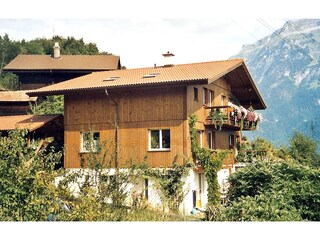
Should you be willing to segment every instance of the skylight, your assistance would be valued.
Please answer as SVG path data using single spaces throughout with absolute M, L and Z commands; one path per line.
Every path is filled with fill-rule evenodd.
M 160 75 L 160 73 L 149 73 L 151 74 L 144 75 L 143 78 L 152 78 L 158 76 L 156 75 Z
M 118 79 L 121 77 L 109 77 L 103 80 L 104 81 L 113 81 Z

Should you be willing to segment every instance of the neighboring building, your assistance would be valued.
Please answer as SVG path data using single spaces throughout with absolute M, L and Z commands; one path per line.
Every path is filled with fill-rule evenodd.
M 48 137 L 54 137 L 59 135 L 59 132 L 63 132 L 64 127 L 63 122 L 63 115 L 59 114 L 50 114 L 46 115 L 26 115 L 4 116 L 0 116 L 0 131 L 3 135 L 10 130 L 19 129 L 27 129 L 31 133 L 39 138 Z
M 28 92 L 29 96 L 64 95 L 65 107 L 64 120 L 65 168 L 74 169 L 81 167 L 80 158 L 89 153 L 85 143 L 91 138 L 94 144 L 93 149 L 105 140 L 115 141 L 119 149 L 119 167 L 123 167 L 130 156 L 141 161 L 146 157 L 150 168 L 170 167 L 176 155 L 192 159 L 189 129 L 189 118 L 193 113 L 199 117 L 196 126 L 198 131 L 200 145 L 212 149 L 231 149 L 235 154 L 236 148 L 236 139 L 241 138 L 241 130 L 251 130 L 252 126 L 240 124 L 234 117 L 234 108 L 230 107 L 232 101 L 236 101 L 245 108 L 265 109 L 266 106 L 243 60 L 238 58 L 229 60 L 176 65 L 168 64 L 161 67 L 108 71 L 95 73 Z M 191 172 L 186 182 L 190 190 L 181 208 L 186 212 L 190 212 L 194 206 L 204 207 L 207 201 L 205 177 L 202 168 Z M 218 173 L 220 184 L 234 167 L 234 154 L 230 154 L 224 163 L 223 169 Z M 210 112 L 218 110 L 225 113 L 223 120 L 219 126 L 209 118 Z M 183 164 L 183 158 L 179 158 L 179 164 Z M 150 192 L 152 183 L 141 183 L 148 184 Z M 148 194 L 150 202 L 154 197 Z
M 52 146 L 55 152 L 62 151 L 63 147 L 63 114 L 49 114 L 47 115 L 26 115 L 4 116 L 0 116 L 0 136 L 8 136 L 9 130 L 20 129 L 28 130 L 26 137 L 28 147 L 34 148 L 37 152 L 42 149 Z M 60 163 L 57 163 L 55 167 L 58 168 L 62 168 L 64 159 L 62 155 Z
M 0 91 L 0 116 L 11 115 L 23 115 L 27 114 L 31 112 L 30 106 L 34 106 L 34 105 L 39 103 L 41 98 L 35 97 L 30 97 L 24 92 L 26 91 Z
M 64 130 L 63 119 L 63 115 L 59 114 L 52 114 L 48 115 L 24 115 L 4 116 L 0 116 L 0 136 L 7 136 L 9 131 L 16 129 L 21 129 L 28 130 L 26 137 L 28 146 L 32 147 L 38 151 L 43 148 L 47 148 L 49 146 L 53 146 L 56 152 L 62 150 L 63 146 L 63 136 Z M 63 156 L 61 161 L 62 162 L 56 165 L 57 168 L 63 166 Z
M 11 72 L 19 76 L 20 90 L 27 90 L 40 88 L 49 85 L 85 75 L 93 72 L 113 70 L 121 69 L 120 57 L 113 55 L 61 55 L 58 43 L 56 43 L 54 47 L 54 56 L 46 55 L 19 55 L 3 68 L 4 72 Z

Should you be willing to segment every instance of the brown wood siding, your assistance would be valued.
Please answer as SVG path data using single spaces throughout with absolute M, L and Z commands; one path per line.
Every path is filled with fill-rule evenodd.
M 203 88 L 205 88 L 214 92 L 214 98 L 212 104 L 214 106 L 220 106 L 221 104 L 221 97 L 222 95 L 226 97 L 226 101 L 228 101 L 228 98 L 231 93 L 230 90 L 230 86 L 225 79 L 221 78 L 223 79 L 219 79 L 214 82 L 210 84 L 204 85 L 188 86 L 187 91 L 187 115 L 190 116 L 191 114 L 195 114 L 198 116 L 198 120 L 200 123 L 204 123 L 207 116 L 206 117 L 206 112 L 204 108 L 203 107 Z M 198 96 L 199 94 L 198 101 L 194 101 L 193 91 L 194 87 L 198 88 Z
M 23 115 L 27 114 L 32 111 L 31 110 L 28 102 L 24 103 L 18 103 L 10 102 L 6 102 L 4 103 L 0 103 L 0 116 L 15 115 Z
M 80 131 L 99 131 L 101 141 L 107 140 L 114 141 L 115 137 L 115 130 L 114 125 L 116 109 L 112 99 L 118 103 L 119 111 L 119 162 L 122 167 L 129 158 L 141 161 L 147 156 L 147 161 L 151 167 L 163 167 L 171 165 L 175 156 L 189 153 L 188 149 L 189 145 L 185 135 L 188 134 L 186 115 L 186 87 L 172 87 L 170 88 L 153 88 L 137 90 L 128 90 L 119 92 L 113 91 L 108 92 L 109 96 L 104 93 L 69 95 L 65 95 L 65 144 L 66 148 L 65 165 L 66 168 L 76 168 L 80 167 L 79 151 L 80 149 Z M 149 129 L 170 129 L 170 138 L 171 146 L 170 151 L 149 151 L 148 147 Z M 182 157 L 179 162 L 182 163 Z
M 216 149 L 229 149 L 229 135 L 232 134 L 236 135 L 238 133 L 235 131 L 219 131 L 214 128 L 208 128 L 203 125 L 207 117 L 207 111 L 205 111 L 203 103 L 203 90 L 205 87 L 208 91 L 210 90 L 214 92 L 214 98 L 212 102 L 212 106 L 221 106 L 221 96 L 225 96 L 226 100 L 225 104 L 226 106 L 228 101 L 231 93 L 231 89 L 230 86 L 225 79 L 222 78 L 210 84 L 204 85 L 188 86 L 187 91 L 187 113 L 189 117 L 192 114 L 196 114 L 198 117 L 198 121 L 196 124 L 196 128 L 199 130 L 204 130 L 203 143 L 203 147 L 208 147 L 208 131 L 211 131 L 215 133 L 215 145 Z M 193 96 L 194 92 L 193 87 L 198 87 L 198 101 L 195 101 Z

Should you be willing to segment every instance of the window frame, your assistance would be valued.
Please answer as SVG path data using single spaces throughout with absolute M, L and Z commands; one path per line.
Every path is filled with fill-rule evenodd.
M 166 129 L 168 128 L 164 129 L 149 129 L 148 132 L 148 151 L 170 151 L 171 149 L 171 133 L 170 129 Z M 152 131 L 159 131 L 159 148 L 152 148 L 152 137 L 151 135 Z M 163 145 L 163 131 L 169 131 L 169 143 L 170 147 L 168 148 L 164 148 Z
M 208 89 L 204 87 L 203 88 L 203 95 L 202 102 L 203 100 L 203 105 L 208 105 Z
M 229 137 L 229 148 L 230 150 L 234 149 L 236 145 L 235 140 L 235 136 L 232 134 L 230 134 Z
M 92 131 L 94 132 L 82 131 L 84 132 L 80 132 L 80 153 L 96 153 L 100 152 L 100 131 Z M 85 142 L 84 136 L 88 134 L 90 136 L 92 136 L 92 149 L 87 149 L 85 145 L 84 146 Z M 98 134 L 98 140 L 94 140 L 95 133 L 96 134 Z
M 208 138 L 208 147 L 210 150 L 214 150 L 216 148 L 215 143 L 215 132 L 211 131 L 208 131 L 208 136 L 207 134 Z
M 194 87 L 193 90 L 193 100 L 198 102 L 199 100 L 199 91 L 197 87 Z
M 208 103 L 210 107 L 213 106 L 214 95 L 214 91 L 210 90 L 207 92 L 209 92 L 208 96 L 209 100 L 209 103 Z
M 201 130 L 197 130 L 197 134 L 198 140 L 197 138 L 199 145 L 200 146 L 198 147 L 203 148 L 203 132 L 205 131 Z
M 221 95 L 221 106 L 225 106 L 226 102 L 225 104 L 227 98 L 226 97 L 225 95 Z

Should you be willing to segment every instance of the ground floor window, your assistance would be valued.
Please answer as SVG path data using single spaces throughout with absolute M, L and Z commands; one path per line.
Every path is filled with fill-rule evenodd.
M 199 145 L 200 148 L 203 148 L 203 131 L 202 130 L 198 130 L 197 133 L 197 138 Z
M 81 144 L 80 151 L 85 153 L 90 152 L 98 152 L 100 148 L 100 132 L 81 132 Z
M 168 129 L 163 129 L 159 130 L 149 130 L 149 150 L 170 150 L 170 130 Z
M 235 146 L 235 139 L 234 135 L 229 135 L 229 149 L 233 149 Z

